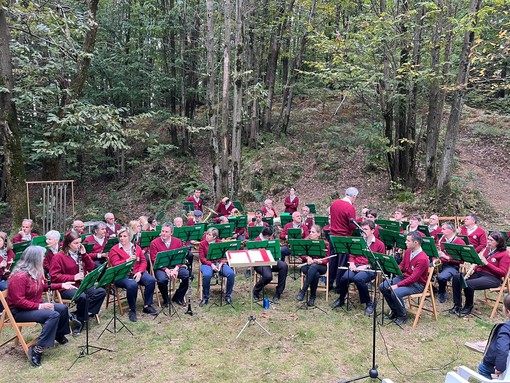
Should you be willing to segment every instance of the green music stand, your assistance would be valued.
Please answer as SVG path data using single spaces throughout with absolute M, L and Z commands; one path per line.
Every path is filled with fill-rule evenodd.
M 287 223 L 292 222 L 292 217 L 290 213 L 285 212 L 281 214 L 280 219 L 281 226 L 284 227 Z
M 314 219 L 315 224 L 319 225 L 322 229 L 325 226 L 329 224 L 329 217 L 323 216 L 315 216 Z
M 226 241 L 224 242 L 216 242 L 210 243 L 206 259 L 213 263 L 219 263 L 221 259 L 226 259 L 226 251 L 240 250 L 240 241 Z M 219 306 L 222 306 L 223 302 L 223 277 L 220 273 L 220 302 Z M 210 306 L 214 305 L 218 306 L 219 305 L 215 302 Z
M 242 213 L 244 213 L 244 211 L 245 211 L 243 206 L 240 201 L 233 201 L 233 204 L 235 208 L 237 208 L 238 211 Z
M 366 240 L 362 237 L 346 237 L 330 236 L 330 239 L 333 245 L 336 254 L 343 254 L 364 255 L 363 251 L 367 248 Z
M 186 226 L 178 227 L 174 228 L 173 236 L 179 238 L 184 244 L 192 240 L 199 241 L 202 239 L 204 232 L 205 228 L 205 224 L 196 224 L 192 226 Z
M 470 245 L 469 239 L 468 236 L 462 235 L 457 235 L 457 237 L 461 238 L 465 243 L 466 245 Z
M 183 204 L 183 210 L 187 213 L 191 212 L 195 210 L 194 207 L 194 203 L 189 201 L 184 201 Z
M 27 247 L 29 247 L 32 243 L 32 241 L 22 241 L 24 242 L 14 243 L 13 246 L 13 251 L 17 256 L 19 253 L 20 257 L 21 255 Z
M 87 254 L 90 254 L 92 252 L 94 245 L 94 243 L 90 242 L 88 243 L 82 243 L 84 247 Z
M 207 230 L 210 228 L 216 228 L 218 231 L 218 238 L 221 239 L 230 238 L 233 236 L 234 230 L 234 226 L 231 222 L 227 224 L 208 224 L 207 226 Z
M 379 232 L 381 241 L 388 247 L 393 248 L 397 248 L 406 249 L 406 238 L 405 234 L 381 228 L 380 227 Z
M 452 259 L 463 262 L 467 262 L 478 265 L 482 265 L 483 263 L 477 253 L 473 246 L 469 245 L 462 245 L 447 243 L 443 243 L 444 249 Z M 461 284 L 463 288 L 468 288 L 463 274 L 461 272 Z
M 91 235 L 89 234 L 81 234 L 80 236 L 81 238 L 82 244 L 85 239 L 86 238 Z
M 426 237 L 430 237 L 431 236 L 430 233 L 428 226 L 424 225 L 418 225 L 417 230 L 424 234 L 425 234 Z
M 264 227 L 265 226 L 248 226 L 248 238 L 251 240 L 253 240 L 259 236 L 262 231 Z
M 36 246 L 46 247 L 46 237 L 44 236 L 38 236 L 33 238 L 32 237 L 31 245 Z
M 152 241 L 160 236 L 160 232 L 156 231 L 142 231 L 141 234 L 140 247 L 142 248 L 149 247 Z
M 166 268 L 173 268 L 179 265 L 185 264 L 185 260 L 189 250 L 186 246 L 181 248 L 158 252 L 154 263 L 153 270 L 156 270 Z M 168 310 L 168 316 L 171 317 L 176 314 L 180 320 L 181 319 L 177 311 L 173 305 L 171 300 L 169 300 Z M 168 289 L 170 297 L 172 291 L 171 288 L 171 279 L 168 280 L 169 285 Z M 165 312 L 165 306 L 160 311 L 154 318 L 154 319 L 161 313 L 167 315 Z
M 382 271 L 386 274 L 392 274 L 397 276 L 401 276 L 403 275 L 396 261 L 393 256 L 379 253 L 374 253 L 382 267 Z
M 289 230 L 288 228 L 287 235 L 289 240 L 292 239 L 302 239 L 302 232 L 301 228 L 290 228 Z
M 119 243 L 119 241 L 118 237 L 112 237 L 114 238 L 109 238 L 103 250 L 103 253 L 108 253 L 113 247 L 114 246 Z
M 229 223 L 232 223 L 236 229 L 241 228 L 245 228 L 247 225 L 247 216 L 230 216 L 228 217 Z
M 278 240 L 264 240 L 262 241 L 250 241 L 246 242 L 246 248 L 247 250 L 258 249 L 266 249 L 270 251 L 273 256 L 274 260 L 280 260 L 281 258 L 281 252 L 280 241 Z
M 313 203 L 308 203 L 310 204 L 305 204 L 305 206 L 309 207 L 311 215 L 312 214 L 316 214 L 316 205 Z
M 112 267 L 108 267 L 104 273 L 98 279 L 97 284 L 99 287 L 108 285 L 112 284 L 116 281 L 126 278 L 132 270 L 136 260 L 132 260 Z M 124 327 L 131 335 L 135 335 L 131 331 L 123 322 L 117 315 L 116 306 L 117 306 L 116 302 L 113 303 L 114 311 L 114 315 L 100 334 L 97 339 L 101 337 L 105 331 L 115 334 L 121 331 Z M 113 331 L 108 328 L 113 322 Z M 117 331 L 117 320 L 121 325 Z
M 379 219 L 378 219 L 374 222 L 382 228 L 388 230 L 397 231 L 395 232 L 400 232 L 400 223 L 395 221 Z
M 439 257 L 437 249 L 436 244 L 433 237 L 422 237 L 422 245 L 421 243 L 422 250 L 426 253 L 430 260 L 435 259 L 433 258 L 439 259 Z
M 407 230 L 408 226 L 409 226 L 409 222 L 407 221 L 402 221 L 400 224 L 400 225 L 403 230 Z
M 71 300 L 71 301 L 76 303 L 76 301 L 80 295 L 90 288 L 93 287 L 98 280 L 103 275 L 106 270 L 106 264 L 99 267 L 88 273 L 81 282 L 79 288 L 75 292 Z M 85 322 L 86 342 L 84 346 L 79 346 L 80 352 L 78 356 L 73 363 L 69 368 L 69 371 L 79 359 L 84 357 L 88 355 L 91 355 L 102 350 L 112 352 L 112 350 L 110 349 L 89 345 L 89 337 L 88 318 L 85 318 Z
M 262 221 L 268 223 L 269 226 L 273 226 L 274 224 L 274 217 L 264 217 L 263 216 Z

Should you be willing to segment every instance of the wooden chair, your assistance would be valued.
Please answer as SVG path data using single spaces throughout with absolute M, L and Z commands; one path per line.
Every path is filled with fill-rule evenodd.
M 321 285 L 320 280 L 317 289 L 317 291 L 324 291 L 325 293 L 325 299 L 327 303 L 329 300 L 329 288 L 328 290 L 329 282 L 329 263 L 328 261 L 325 274 L 322 274 L 321 277 L 326 277 L 326 280 L 325 285 Z M 305 274 L 304 274 L 300 272 L 301 278 L 301 283 L 300 285 L 301 289 L 303 288 L 305 279 Z
M 16 322 L 12 313 L 10 309 L 7 304 L 7 290 L 0 292 L 0 302 L 4 308 L 4 309 L 0 317 L 0 335 L 4 327 L 12 327 L 15 333 L 15 336 L 9 339 L 0 345 L 0 348 L 15 339 L 15 344 L 21 344 L 26 355 L 28 359 L 29 357 L 28 349 L 32 346 L 38 341 L 38 337 L 27 343 L 23 336 L 22 331 L 23 327 L 35 327 L 40 323 L 34 322 Z
M 503 295 L 505 292 L 510 293 L 510 268 L 505 277 L 501 286 L 496 288 L 484 289 L 484 298 L 483 302 L 488 305 L 493 307 L 490 317 L 491 319 L 495 317 L 500 303 L 503 303 Z M 495 299 L 489 295 L 491 293 L 497 293 L 497 297 Z
M 437 322 L 438 318 L 436 304 L 432 285 L 431 280 L 434 273 L 434 267 L 429 267 L 428 272 L 428 276 L 426 284 L 424 289 L 422 293 L 408 295 L 408 299 L 409 307 L 408 311 L 415 314 L 415 319 L 413 325 L 414 329 L 417 325 L 422 311 L 426 311 L 432 313 Z M 432 310 L 424 306 L 426 298 L 430 298 L 432 305 Z

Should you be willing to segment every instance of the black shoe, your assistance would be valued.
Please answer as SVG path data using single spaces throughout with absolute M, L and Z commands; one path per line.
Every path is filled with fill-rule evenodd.
M 369 316 L 373 314 L 374 311 L 372 303 L 367 303 L 366 306 L 364 313 L 365 316 Z
M 260 301 L 260 295 L 258 291 L 253 290 L 253 299 L 258 301 L 259 299 Z
M 335 308 L 342 307 L 344 304 L 344 300 L 340 298 L 339 298 L 335 300 L 331 307 L 333 309 L 337 309 Z
M 247 269 L 245 272 L 245 277 L 246 279 L 250 279 L 252 275 L 251 270 L 252 269 Z
M 297 301 L 303 301 L 305 294 L 305 290 L 301 290 L 298 294 L 296 298 Z
M 404 316 L 400 317 L 400 316 L 396 318 L 394 322 L 397 325 L 401 326 L 405 324 L 407 320 L 407 316 Z
M 275 303 L 278 303 L 280 299 L 280 294 L 275 294 L 272 300 L 274 304 Z
M 136 311 L 129 311 L 128 316 L 130 321 L 133 322 L 137 322 L 137 318 Z
M 203 307 L 203 306 L 208 304 L 208 298 L 204 298 L 199 304 L 199 307 Z
M 69 342 L 67 338 L 63 335 L 56 335 L 55 339 L 59 344 L 64 345 L 68 343 Z
M 397 316 L 396 312 L 392 311 L 391 310 L 389 314 L 383 314 L 384 318 L 386 319 L 393 320 L 397 318 Z
M 461 316 L 465 316 L 470 314 L 471 313 L 473 309 L 473 305 L 468 305 L 470 306 L 464 306 L 460 312 Z
M 459 315 L 460 311 L 460 307 L 456 305 L 454 305 L 449 311 L 450 314 Z
M 445 303 L 447 301 L 447 297 L 446 292 L 442 292 L 438 294 L 439 303 Z
M 157 315 L 157 311 L 150 305 L 144 307 L 142 311 L 144 313 L 155 316 Z
M 315 305 L 315 297 L 310 297 L 307 303 L 307 306 L 311 307 Z
M 34 347 L 30 347 L 28 350 L 29 354 L 29 359 L 32 366 L 36 367 L 40 367 L 41 365 L 41 359 L 42 353 L 34 350 Z
M 184 300 L 180 299 L 181 300 L 176 299 L 172 299 L 173 302 L 180 306 L 186 307 L 184 306 L 186 306 L 186 302 L 185 304 Z
M 169 306 L 169 302 L 166 300 L 164 301 L 163 302 L 161 306 L 164 308 L 167 308 Z
M 226 303 L 232 305 L 232 299 L 229 295 L 229 297 L 226 297 L 225 300 Z

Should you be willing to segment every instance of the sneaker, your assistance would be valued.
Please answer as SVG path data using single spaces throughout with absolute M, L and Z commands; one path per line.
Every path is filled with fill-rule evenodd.
M 298 294 L 296 298 L 297 301 L 303 301 L 305 295 L 305 291 L 303 290 L 301 290 Z
M 442 292 L 438 294 L 438 298 L 440 303 L 445 303 L 447 301 L 447 297 L 446 292 Z
M 79 323 L 79 325 L 77 325 L 73 328 L 72 332 L 72 336 L 74 337 L 79 335 L 81 332 L 83 328 L 83 323 L 77 320 L 76 319 L 76 323 Z
M 34 347 L 30 347 L 28 350 L 29 356 L 29 360 L 32 366 L 35 367 L 40 367 L 41 365 L 41 359 L 42 353 L 35 350 Z
M 365 316 L 369 316 L 373 314 L 374 311 L 372 303 L 367 303 L 366 306 L 364 313 Z
M 137 316 L 135 311 L 129 311 L 128 316 L 130 321 L 133 322 L 137 322 Z
M 280 299 L 280 294 L 275 294 L 273 298 L 273 303 L 278 303 Z
M 396 325 L 401 326 L 405 324 L 407 320 L 407 316 L 404 316 L 400 317 L 400 316 L 396 318 L 394 322 Z
M 150 305 L 146 306 L 145 306 L 142 311 L 144 313 L 155 316 L 156 314 L 157 316 L 157 311 Z

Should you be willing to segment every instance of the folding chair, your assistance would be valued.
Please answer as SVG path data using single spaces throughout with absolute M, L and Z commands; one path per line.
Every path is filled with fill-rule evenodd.
M 505 277 L 501 286 L 496 288 L 484 289 L 484 298 L 483 302 L 488 305 L 493 307 L 490 317 L 491 319 L 495 317 L 500 303 L 503 303 L 503 295 L 506 291 L 506 293 L 510 293 L 510 268 Z M 494 298 L 488 295 L 492 292 L 493 293 L 497 293 L 497 298 Z
M 325 293 L 325 299 L 327 303 L 329 300 L 329 288 L 328 290 L 329 282 L 329 263 L 328 261 L 325 274 L 322 274 L 321 277 L 326 277 L 325 285 L 321 285 L 321 284 L 319 280 L 319 285 L 317 287 L 317 291 L 324 291 Z M 305 274 L 300 272 L 301 278 L 301 282 L 300 286 L 302 290 L 305 280 Z
M 25 340 L 22 334 L 22 327 L 35 327 L 40 323 L 34 322 L 16 322 L 12 313 L 7 303 L 7 290 L 3 290 L 5 291 L 0 292 L 0 302 L 4 308 L 0 318 L 0 335 L 4 327 L 12 327 L 15 333 L 15 336 L 9 339 L 0 345 L 0 348 L 15 339 L 15 344 L 21 344 L 26 355 L 29 359 L 28 349 L 32 346 L 38 341 L 38 337 L 37 337 L 28 343 Z
M 415 319 L 413 325 L 414 329 L 417 325 L 422 311 L 426 311 L 432 313 L 437 322 L 438 318 L 435 299 L 432 285 L 431 280 L 434 273 L 434 267 L 429 267 L 428 272 L 428 277 L 423 292 L 418 294 L 412 294 L 408 296 L 409 307 L 408 311 L 415 314 Z M 432 310 L 424 306 L 426 298 L 430 298 L 432 305 Z

